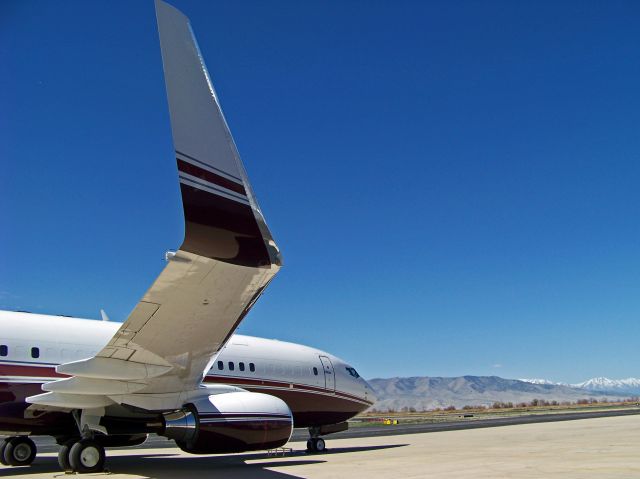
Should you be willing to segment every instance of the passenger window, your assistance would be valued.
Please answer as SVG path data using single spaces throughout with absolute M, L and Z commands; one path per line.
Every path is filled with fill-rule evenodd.
M 32 347 L 31 350 L 31 357 L 34 358 L 39 358 L 40 354 L 39 348 L 37 347 Z
M 239 369 L 240 371 L 244 371 L 245 369 L 245 364 L 242 362 L 240 362 L 239 365 Z
M 223 361 L 218 361 L 217 364 L 218 370 L 222 370 L 224 369 L 224 365 Z
M 250 372 L 255 372 L 255 367 L 254 363 L 249 363 L 249 368 Z
M 316 375 L 318 375 L 318 371 L 317 367 L 313 367 L 313 371 L 314 375 L 318 376 Z
M 228 362 L 228 367 L 230 371 L 234 371 L 234 363 L 232 362 Z
M 6 345 L 0 345 L 0 356 L 7 356 L 8 354 L 8 346 Z

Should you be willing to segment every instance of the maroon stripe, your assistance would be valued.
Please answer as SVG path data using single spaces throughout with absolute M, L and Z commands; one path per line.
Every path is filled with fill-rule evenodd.
M 182 250 L 228 263 L 251 267 L 271 267 L 271 257 L 251 206 L 216 194 L 180 183 L 185 219 L 185 239 L 181 248 Z
M 262 418 L 266 417 L 270 418 L 283 419 L 290 419 L 290 416 L 285 414 L 259 413 L 217 413 L 219 414 L 211 413 L 200 413 L 199 416 L 202 419 L 222 419 L 245 418 L 253 418 L 257 417 Z
M 367 403 L 374 404 L 362 398 L 338 391 L 332 391 L 322 388 L 307 385 L 292 383 L 249 378 L 214 376 L 205 376 L 203 382 L 216 383 L 263 386 L 272 387 L 277 387 L 289 389 L 289 384 L 293 384 L 294 389 L 301 389 L 310 392 L 334 393 L 338 396 Z M 17 376 L 43 378 L 65 378 L 70 376 L 57 373 L 54 367 L 46 366 L 10 365 L 0 364 L 0 376 Z
M 372 404 L 373 403 L 362 398 L 338 391 L 333 391 L 322 388 L 306 385 L 294 383 L 272 381 L 259 379 L 235 377 L 213 376 L 205 376 L 203 383 L 204 382 L 211 382 L 229 384 L 229 383 L 243 385 L 267 386 L 272 387 L 279 387 L 289 389 L 289 385 L 292 384 L 295 389 L 303 389 L 311 392 L 334 393 L 338 396 L 344 398 Z
M 244 186 L 235 182 L 210 171 L 177 158 L 178 167 L 179 171 L 183 172 L 196 177 L 246 196 L 246 191 Z
M 289 388 L 289 384 L 293 384 L 294 387 L 298 388 L 302 388 L 317 392 L 329 392 L 327 389 L 323 388 L 286 382 L 281 382 L 261 379 L 259 378 L 255 379 L 251 378 L 220 376 L 206 376 L 203 382 L 212 382 L 228 384 L 229 382 L 233 382 L 235 384 L 242 384 L 264 386 Z
M 32 377 L 63 378 L 70 376 L 57 373 L 54 367 L 45 366 L 47 367 L 20 365 L 10 365 L 2 364 L 0 367 L 0 376 L 15 376 Z

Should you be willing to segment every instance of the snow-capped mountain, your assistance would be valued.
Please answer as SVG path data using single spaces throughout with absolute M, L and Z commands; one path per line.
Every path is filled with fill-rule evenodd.
M 573 388 L 596 392 L 605 392 L 617 394 L 625 394 L 640 395 L 640 379 L 634 378 L 621 379 L 617 380 L 603 377 L 596 377 L 580 383 L 572 384 L 554 382 L 544 379 L 520 379 L 522 381 L 534 384 L 545 385 L 555 385 L 568 386 Z
M 527 403 L 535 399 L 562 402 L 566 401 L 573 402 L 588 398 L 615 400 L 624 399 L 635 394 L 591 391 L 564 385 L 550 384 L 549 380 L 542 384 L 519 380 L 502 378 L 494 376 L 463 376 L 461 377 L 411 377 L 377 378 L 368 381 L 374 390 L 377 400 L 375 408 L 380 411 L 394 410 L 399 411 L 406 407 L 418 410 L 427 410 L 452 406 L 459 408 L 476 405 L 491 406 L 496 402 Z
M 544 385 L 557 385 L 565 386 L 569 385 L 565 383 L 555 382 L 549 380 L 537 378 L 525 378 L 521 379 L 518 379 L 521 381 L 533 384 Z
M 621 392 L 633 394 L 640 394 L 640 379 L 632 378 L 614 380 L 604 377 L 596 377 L 588 380 L 584 382 L 572 385 L 573 387 L 593 391 Z

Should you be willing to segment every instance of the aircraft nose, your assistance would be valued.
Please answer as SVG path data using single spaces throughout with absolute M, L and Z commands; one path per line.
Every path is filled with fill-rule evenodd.
M 375 403 L 377 399 L 373 389 L 367 381 L 363 379 L 365 394 L 365 399 L 370 402 Z

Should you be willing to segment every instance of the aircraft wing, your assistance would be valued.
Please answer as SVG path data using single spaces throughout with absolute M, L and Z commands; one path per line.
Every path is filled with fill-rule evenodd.
M 198 387 L 214 358 L 248 312 L 281 265 L 281 257 L 252 191 L 188 20 L 182 13 L 160 0 L 156 0 L 156 10 L 173 137 L 185 220 L 185 237 L 180 249 L 167 255 L 167 265 L 110 341 L 94 358 L 60 365 L 56 370 L 72 377 L 43 385 L 43 389 L 51 392 L 28 398 L 29 403 L 44 406 L 78 408 L 101 407 L 116 403 L 140 404 L 140 397 L 169 397 Z M 168 407 L 165 400 L 160 408 Z

